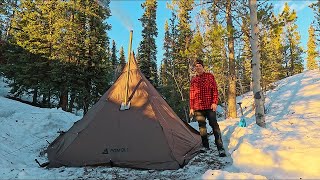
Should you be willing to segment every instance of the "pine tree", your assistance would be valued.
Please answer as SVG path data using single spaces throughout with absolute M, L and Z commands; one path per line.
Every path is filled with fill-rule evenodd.
M 189 86 L 191 71 L 191 67 L 194 60 L 194 57 L 191 56 L 190 49 L 190 45 L 193 38 L 192 34 L 191 25 L 191 14 L 190 14 L 193 9 L 194 0 L 182 0 L 180 1 L 173 1 L 173 8 L 177 7 L 177 18 L 178 22 L 176 26 L 174 31 L 171 36 L 173 44 L 172 49 L 173 58 L 172 65 L 172 70 L 171 74 L 173 78 L 175 86 L 176 91 L 174 93 L 179 103 L 174 106 L 178 108 L 176 112 L 182 119 L 188 119 L 188 112 Z
M 85 38 L 86 46 L 86 58 L 87 64 L 85 68 L 84 91 L 82 96 L 84 111 L 85 114 L 89 108 L 99 99 L 106 89 L 108 82 L 107 72 L 110 72 L 108 58 L 106 53 L 106 49 L 109 44 L 109 39 L 107 36 L 106 32 L 110 27 L 109 25 L 104 23 L 104 20 L 110 16 L 109 1 L 103 1 L 106 2 L 102 5 L 95 1 L 89 1 L 85 4 L 86 9 L 90 12 L 86 12 L 87 19 L 89 20 L 87 25 L 89 29 L 86 34 L 86 40 Z
M 89 1 L 77 0 L 65 2 L 56 0 L 54 1 L 22 1 L 19 5 L 17 13 L 13 22 L 13 27 L 11 33 L 13 37 L 12 41 L 23 48 L 16 47 L 14 55 L 19 57 L 17 61 L 14 61 L 13 54 L 8 56 L 16 66 L 10 66 L 7 70 L 6 76 L 9 75 L 17 83 L 13 84 L 13 91 L 20 93 L 24 91 L 32 90 L 34 101 L 37 101 L 38 97 L 43 96 L 43 102 L 50 102 L 51 96 L 57 96 L 59 101 L 59 106 L 64 110 L 72 111 L 74 104 L 79 108 L 83 108 L 85 112 L 95 103 L 102 94 L 109 86 L 112 77 L 110 73 L 112 69 L 109 54 L 108 56 L 109 39 L 105 32 L 111 27 L 103 21 L 110 16 L 109 3 L 107 0 L 102 3 L 95 1 Z M 27 71 L 30 69 L 38 69 L 38 71 Z M 14 67 L 17 73 L 11 73 Z
M 164 26 L 165 32 L 163 47 L 164 51 L 162 62 L 161 61 L 160 74 L 159 83 L 160 87 L 166 87 L 168 86 L 168 82 L 169 74 L 168 75 L 169 63 L 171 54 L 170 51 L 170 41 L 171 41 L 170 37 L 169 26 L 168 21 L 165 22 L 165 28 Z M 163 93 L 166 92 L 168 91 L 163 91 Z
M 177 18 L 175 9 L 172 9 L 172 13 L 168 23 L 166 23 L 165 28 L 165 37 L 163 46 L 164 50 L 165 50 L 160 69 L 160 92 L 164 97 L 168 103 L 182 120 L 185 118 L 185 112 L 183 108 L 186 105 L 183 103 L 181 103 L 181 87 L 180 82 L 176 75 L 175 61 L 177 56 L 177 40 L 178 36 L 177 23 Z
M 118 52 L 117 50 L 115 41 L 113 39 L 112 43 L 111 54 L 111 63 L 113 68 L 112 68 L 114 72 L 113 74 L 114 74 L 113 80 L 115 81 L 120 73 L 120 71 L 118 67 L 119 63 L 117 56 L 117 52 Z
M 52 28 L 51 24 L 49 23 L 50 17 L 48 12 L 44 10 L 44 6 L 42 3 L 38 2 L 26 1 L 22 1 L 20 5 L 21 10 L 17 15 L 13 22 L 14 24 L 15 30 L 12 32 L 16 41 L 17 45 L 21 46 L 30 52 L 36 54 L 41 54 L 47 57 L 50 57 L 51 42 L 50 41 L 50 31 Z M 36 11 L 43 11 L 44 15 Z
M 320 0 L 317 0 L 317 2 L 311 4 L 310 7 L 312 8 L 315 15 L 316 16 L 314 16 L 316 20 L 315 24 L 315 28 L 317 35 L 317 37 L 319 37 L 320 31 Z M 318 42 L 320 39 L 318 38 L 317 39 Z
M 282 64 L 283 58 L 283 47 L 282 42 L 283 26 L 273 12 L 273 8 L 272 4 L 264 6 L 260 5 L 260 9 L 258 9 L 258 14 L 261 16 L 258 16 L 259 26 L 260 27 L 259 42 L 261 58 L 261 85 L 264 92 L 270 87 L 272 87 L 272 83 L 281 79 L 284 77 L 283 72 L 283 68 Z
M 38 1 L 32 2 L 26 1 L 22 1 L 16 11 L 11 26 L 15 28 L 10 29 L 11 42 L 25 49 L 15 48 L 18 52 L 14 52 L 22 59 L 18 61 L 15 64 L 18 69 L 21 66 L 19 73 L 16 73 L 13 79 L 17 80 L 12 90 L 14 94 L 20 85 L 20 89 L 25 89 L 26 93 L 29 93 L 33 95 L 33 104 L 38 104 L 38 98 L 41 92 L 45 91 L 51 82 L 50 75 L 50 66 L 47 61 L 50 56 L 53 45 L 52 36 L 52 23 L 55 21 L 53 17 L 57 5 L 55 1 L 51 1 L 46 4 Z M 38 69 L 38 71 L 28 71 L 31 69 Z M 24 80 L 19 82 L 22 77 Z M 44 73 L 48 76 L 43 76 Z M 11 59 L 10 56 L 7 58 Z
M 0 35 L 0 39 L 8 39 L 9 33 L 10 32 L 12 28 L 12 24 L 18 5 L 18 0 L 0 0 Z
M 243 44 L 239 61 L 240 61 L 239 64 L 240 66 L 238 72 L 239 77 L 241 80 L 241 87 L 242 94 L 248 92 L 252 90 L 252 88 L 251 84 L 252 80 L 251 76 L 252 76 L 251 62 L 252 56 L 250 44 L 250 40 L 249 31 L 250 23 L 249 21 L 250 19 L 246 17 L 243 17 L 242 20 L 242 25 L 241 30 L 247 33 L 243 33 L 243 37 L 242 35 L 241 40 L 243 43 Z
M 111 57 L 111 61 L 114 68 L 118 65 L 118 59 L 116 54 L 117 54 L 116 44 L 114 40 L 112 41 L 112 45 L 111 54 L 112 52 Z
M 207 71 L 213 72 L 218 85 L 220 103 L 226 102 L 227 98 L 227 89 L 228 85 L 226 80 L 227 78 L 228 69 L 226 52 L 227 52 L 225 44 L 226 30 L 220 21 L 221 20 L 218 16 L 221 10 L 220 6 L 223 1 L 215 0 L 207 8 L 202 10 L 201 17 L 204 22 L 204 39 L 203 37 L 204 43 L 203 50 L 205 55 L 204 60 L 207 65 Z M 225 108 L 225 112 L 227 112 L 226 106 L 222 106 Z
M 156 23 L 156 19 L 157 1 L 155 0 L 146 0 L 141 6 L 145 11 L 141 18 L 139 20 L 141 21 L 143 29 L 142 32 L 142 41 L 141 41 L 138 49 L 138 53 L 139 65 L 142 72 L 149 81 L 156 87 L 158 86 L 157 67 L 157 63 L 156 65 L 157 60 L 156 57 L 157 51 L 155 41 L 155 39 L 158 35 Z
M 307 52 L 307 69 L 310 70 L 317 69 L 318 67 L 316 59 L 318 56 L 318 54 L 316 48 L 317 48 L 316 43 L 316 39 L 315 30 L 313 26 L 311 24 L 308 31 L 309 32 L 309 36 L 307 46 L 308 47 Z
M 7 14 L 6 11 L 6 7 L 7 5 L 2 1 L 4 0 L 1 0 L 0 3 L 1 4 L 0 9 L 0 42 L 3 38 L 4 33 L 3 35 L 3 33 L 5 29 L 5 18 L 2 16 L 5 16 Z
M 204 55 L 205 55 L 203 51 L 204 49 L 204 41 L 201 33 L 199 27 L 197 27 L 192 40 L 191 40 L 189 49 L 190 53 L 190 57 L 194 57 L 194 59 L 204 59 Z
M 317 2 L 310 5 L 310 6 L 313 10 L 315 15 L 316 22 L 315 23 L 315 29 L 317 36 L 316 35 L 317 39 L 316 37 L 317 45 L 320 40 L 318 37 L 319 37 L 320 31 L 320 0 L 317 0 Z M 318 65 L 320 69 L 320 61 L 318 61 L 319 65 Z
M 301 56 L 303 52 L 303 51 L 300 45 L 299 46 L 301 38 L 298 31 L 297 30 L 298 27 L 295 23 L 297 19 L 297 16 L 295 11 L 293 10 L 291 11 L 289 6 L 286 2 L 283 10 L 280 15 L 280 19 L 284 25 L 284 29 L 285 28 L 283 32 L 284 38 L 283 43 L 284 41 L 284 53 L 285 51 L 284 63 L 286 70 L 287 76 L 290 76 L 299 73 L 303 71 L 303 60 Z
M 163 97 L 167 102 L 173 109 L 174 111 L 178 112 L 178 109 L 173 105 L 176 105 L 176 100 L 173 94 L 176 94 L 176 87 L 174 83 L 173 84 L 173 79 L 172 74 L 173 76 L 172 69 L 172 42 L 169 24 L 167 20 L 166 19 L 164 30 L 165 28 L 165 33 L 163 45 L 164 52 L 160 67 L 159 88 L 158 88 Z
M 120 54 L 119 61 L 120 68 L 120 72 L 122 72 L 126 64 L 124 50 L 123 46 L 121 46 L 119 53 Z

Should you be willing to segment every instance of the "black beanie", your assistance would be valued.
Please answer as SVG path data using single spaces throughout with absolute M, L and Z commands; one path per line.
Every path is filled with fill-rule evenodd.
M 201 64 L 204 68 L 203 61 L 199 59 L 200 60 L 196 60 L 195 62 L 195 66 L 197 64 Z

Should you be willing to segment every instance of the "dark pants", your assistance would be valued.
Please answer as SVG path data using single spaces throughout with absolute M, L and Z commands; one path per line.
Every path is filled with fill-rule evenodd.
M 216 112 L 210 109 L 206 110 L 197 110 L 194 112 L 195 118 L 198 121 L 200 134 L 202 139 L 203 146 L 207 148 L 209 148 L 208 138 L 206 126 L 206 118 L 208 119 L 210 127 L 211 125 L 213 132 L 213 133 L 215 137 L 215 143 L 218 149 L 218 150 L 223 149 L 223 144 L 221 136 L 221 132 L 219 126 L 217 122 L 216 116 Z

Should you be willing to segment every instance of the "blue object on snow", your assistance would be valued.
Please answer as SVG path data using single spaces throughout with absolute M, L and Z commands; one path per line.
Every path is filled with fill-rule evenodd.
M 238 125 L 240 127 L 246 127 L 246 122 L 244 117 L 241 117 L 241 118 Z

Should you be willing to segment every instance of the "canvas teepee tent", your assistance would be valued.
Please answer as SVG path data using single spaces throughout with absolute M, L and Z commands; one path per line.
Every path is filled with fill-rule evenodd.
M 125 167 L 148 169 L 178 169 L 187 163 L 191 158 L 195 156 L 201 147 L 201 139 L 198 133 L 191 127 L 179 118 L 151 84 L 143 75 L 139 69 L 133 54 L 122 73 L 114 84 L 88 112 L 84 117 L 73 125 L 66 133 L 62 134 L 55 140 L 51 143 L 47 149 L 49 163 L 48 167 L 71 166 L 110 165 Z M 118 110 L 125 97 L 125 91 L 127 82 L 126 77 L 129 62 L 130 63 L 128 87 L 128 100 L 131 104 L 130 109 L 122 111 Z

